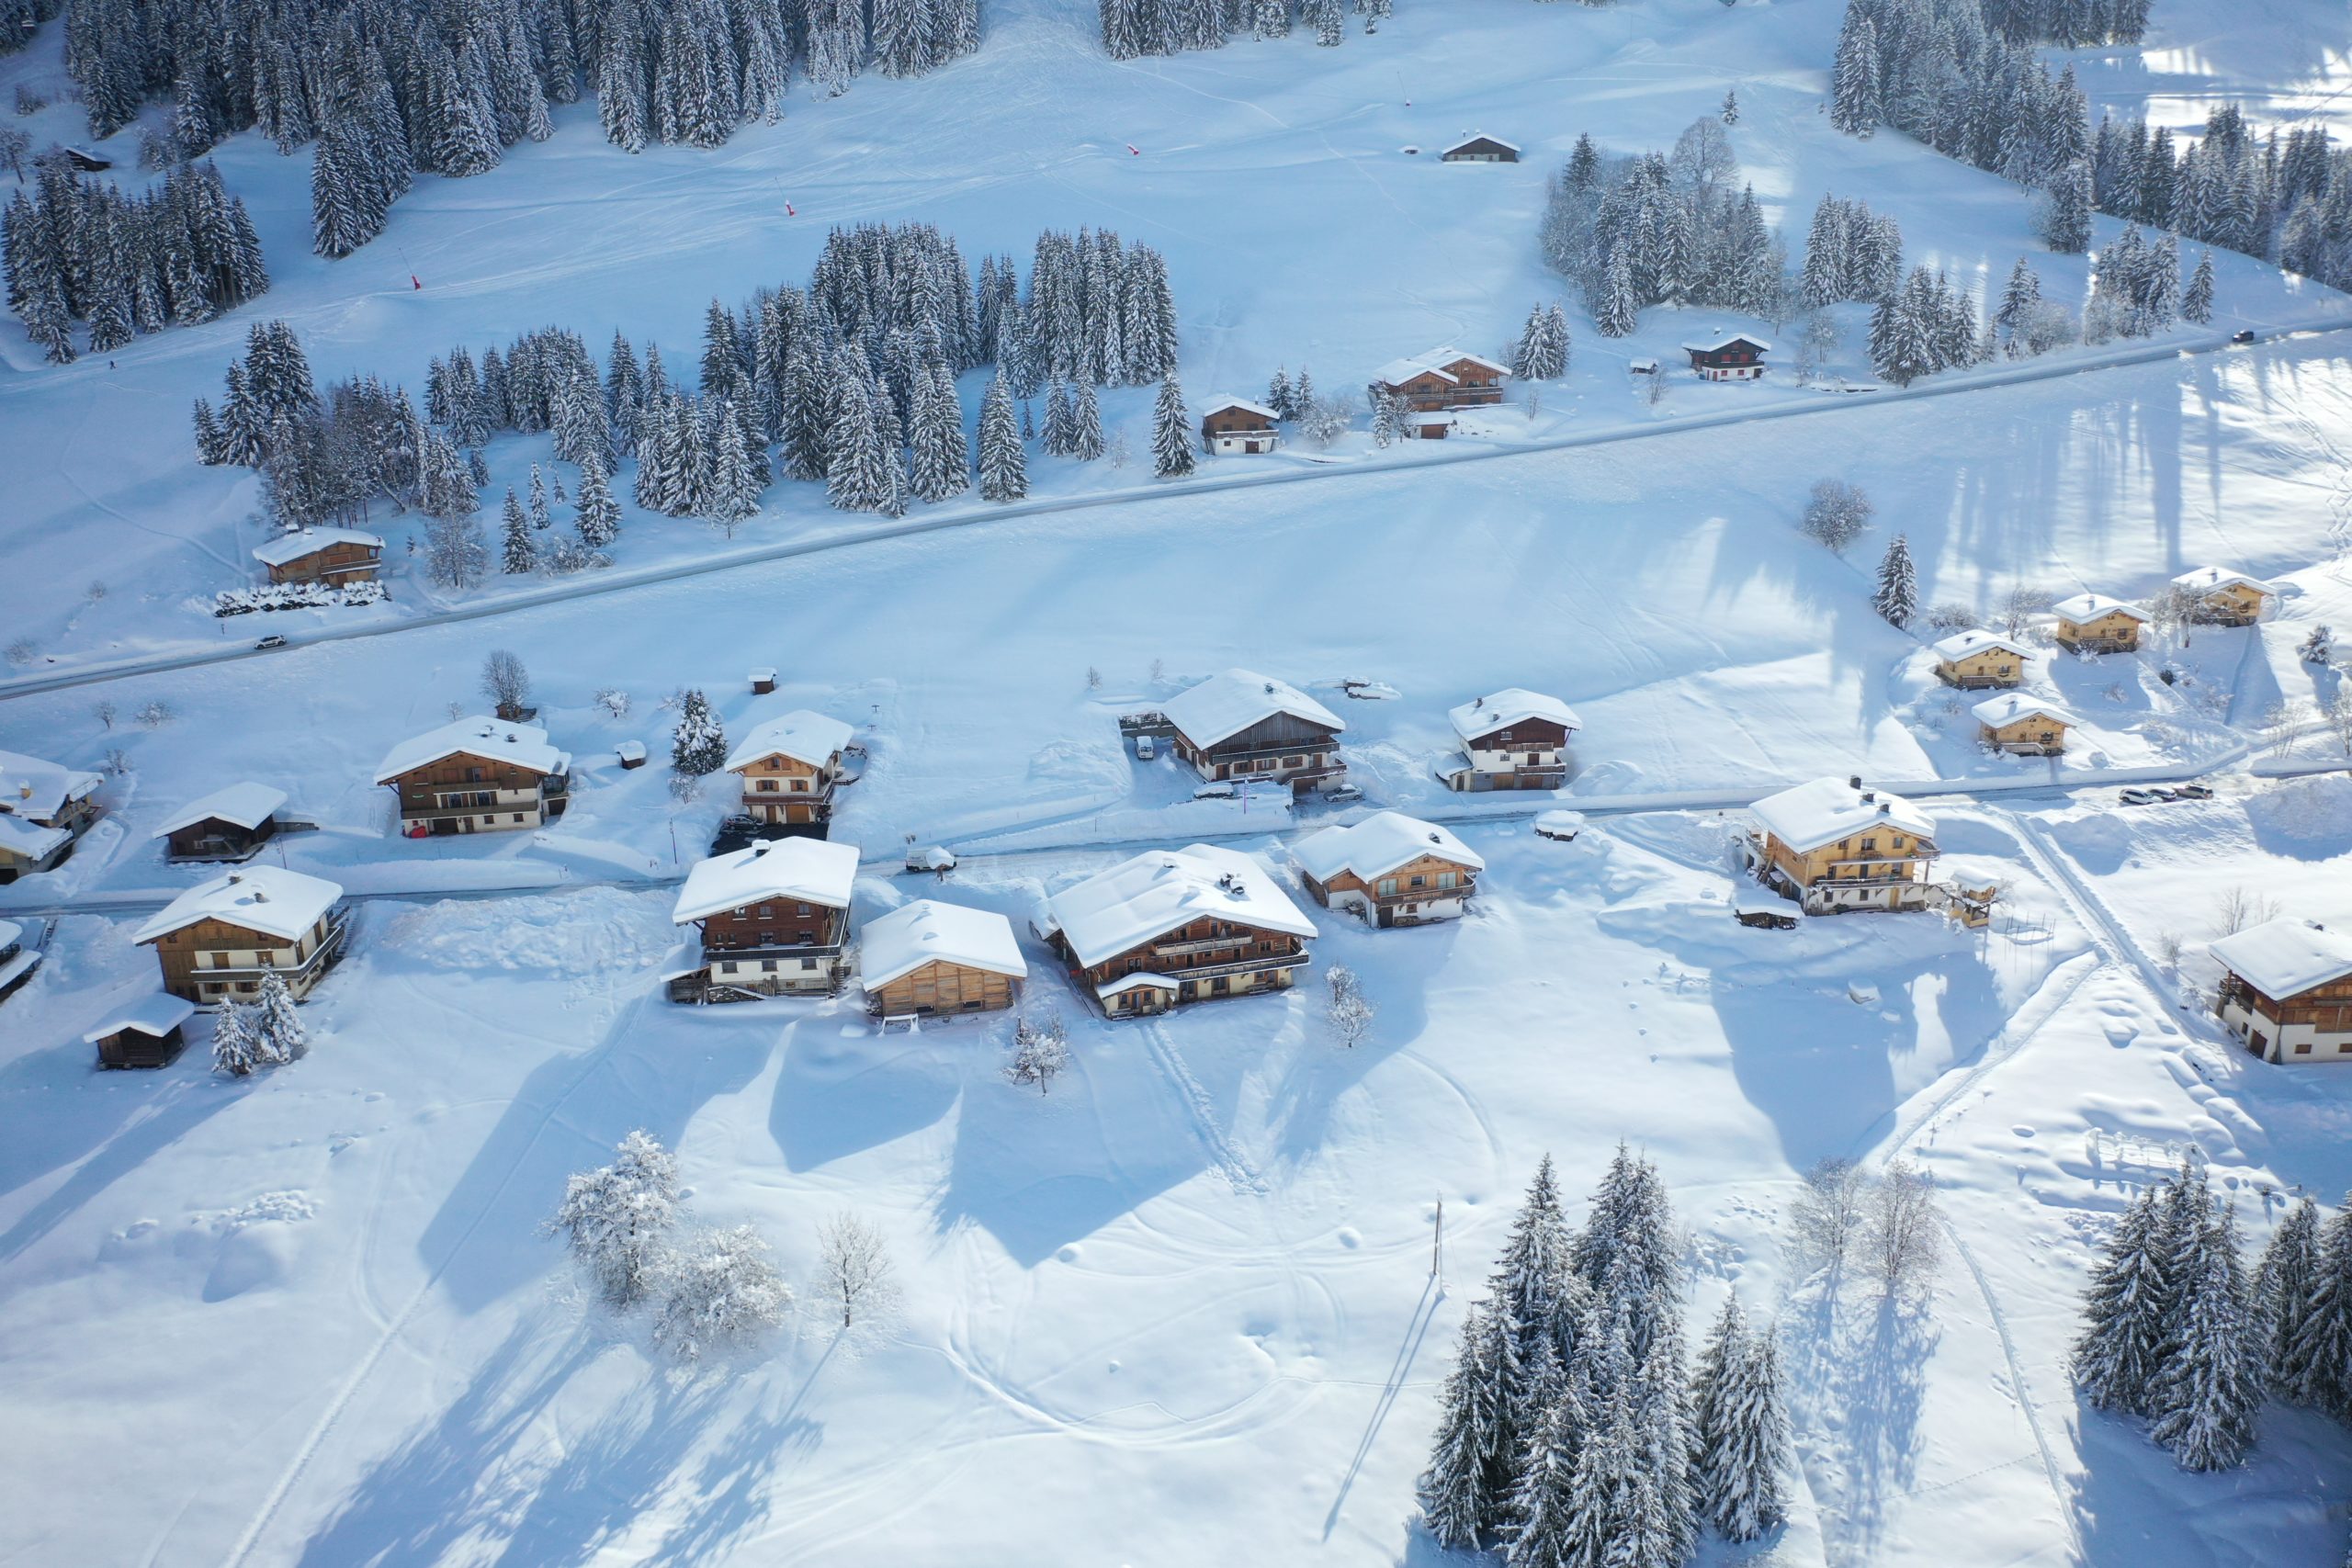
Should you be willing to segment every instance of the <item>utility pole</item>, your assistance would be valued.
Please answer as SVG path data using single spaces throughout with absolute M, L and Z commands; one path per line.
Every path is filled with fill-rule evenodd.
M 1442 1271 L 1443 1209 L 1442 1199 L 1441 1194 L 1437 1201 L 1433 1235 L 1433 1243 L 1430 1276 L 1437 1280 L 1442 1294 L 1443 1287 Z

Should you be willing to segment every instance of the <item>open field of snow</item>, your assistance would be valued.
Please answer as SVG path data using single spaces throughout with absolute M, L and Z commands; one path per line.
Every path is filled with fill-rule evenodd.
M 2352 779 L 2254 780 L 2265 713 L 2335 689 L 2293 651 L 2316 623 L 2352 630 L 2352 300 L 2221 252 L 2214 329 L 2105 367 L 2086 349 L 2006 385 L 1826 400 L 1781 381 L 1637 397 L 1623 366 L 1727 318 L 1656 309 L 1613 343 L 1578 313 L 1569 375 L 1444 447 L 1283 455 L 1274 485 L 1151 484 L 1147 389 L 1105 399 L 1140 456 L 1125 468 L 1032 458 L 1039 507 L 890 537 L 786 482 L 735 539 L 630 509 L 614 571 L 527 608 L 434 593 L 401 554 L 413 518 L 390 517 L 392 605 L 209 621 L 262 534 L 252 475 L 194 465 L 186 422 L 258 315 L 293 322 L 322 378 L 374 369 L 420 388 L 426 356 L 553 321 L 692 358 L 706 302 L 804 276 L 830 224 L 915 218 L 1023 259 L 1040 226 L 1108 225 L 1168 254 L 1189 392 L 1257 392 L 1278 363 L 1336 387 L 1436 340 L 1493 353 L 1560 284 L 1534 250 L 1544 183 L 1577 135 L 1657 148 L 1737 88 L 1734 150 L 1793 245 L 1824 191 L 1895 213 L 1910 256 L 1996 288 L 2019 253 L 2075 302 L 2086 267 L 2028 238 L 2029 194 L 1894 137 L 1838 138 L 1818 112 L 1837 7 L 1406 0 L 1378 35 L 1115 64 L 1096 51 L 1083 7 L 1012 0 L 978 56 L 919 82 L 874 77 L 707 152 L 606 147 L 584 105 L 479 179 L 422 179 L 375 245 L 334 265 L 308 255 L 308 163 L 240 138 L 218 160 L 259 221 L 277 283 L 257 310 L 57 368 L 0 333 L 0 644 L 29 640 L 37 662 L 0 672 L 0 746 L 98 768 L 107 815 L 62 869 L 0 889 L 0 910 L 60 910 L 42 971 L 0 1008 L 0 1461 L 16 1479 L 0 1561 L 188 1564 L 676 1562 L 1439 1563 L 1411 1500 L 1456 1328 L 1541 1156 L 1580 1197 L 1623 1138 L 1657 1159 L 1687 1231 L 1694 1326 L 1733 1289 L 1784 1336 L 1800 1453 L 1794 1518 L 1764 1548 L 1705 1560 L 1813 1565 L 2334 1563 L 2352 1514 L 2352 1436 L 2274 1404 L 2245 1471 L 2188 1477 L 2134 1427 L 2077 1404 L 2064 1359 L 2091 1252 L 2127 1198 L 2194 1147 L 2257 1240 L 2288 1194 L 2352 1188 L 2352 1078 L 2236 1055 L 2197 1010 L 2222 890 L 2247 886 L 2293 914 L 2352 921 Z M 1337 709 L 1369 805 L 1461 811 L 1432 775 L 1453 704 L 1509 684 L 1558 694 L 1582 716 L 1572 799 L 1611 808 L 1565 846 L 1507 818 L 1457 824 L 1491 869 L 1459 926 L 1376 933 L 1318 911 L 1315 964 L 1353 967 L 1379 1012 L 1362 1046 L 1331 1043 L 1314 968 L 1301 989 L 1115 1027 L 1091 1018 L 1023 925 L 1038 895 L 1142 844 L 1217 837 L 1278 867 L 1328 807 L 1193 801 L 1190 775 L 1121 748 L 1115 718 L 1234 663 L 1296 681 Z M 704 688 L 731 735 L 797 705 L 848 720 L 867 753 L 832 832 L 865 851 L 859 919 L 929 895 L 1000 909 L 1023 929 L 1034 990 L 1070 1018 L 1075 1066 L 1043 1098 L 1002 1082 L 1003 1021 L 881 1035 L 849 1000 L 687 1010 L 661 1000 L 673 890 L 727 807 L 670 792 L 668 698 Z M 161 1073 L 96 1074 L 81 1033 L 155 975 L 129 910 L 197 882 L 149 838 L 184 803 L 243 778 L 276 785 L 319 828 L 269 852 L 368 895 L 348 957 L 305 1007 L 313 1053 L 250 1081 L 209 1075 L 205 1036 Z M 591 1306 L 541 1224 L 571 1174 L 639 1126 L 677 1148 L 700 1216 L 759 1226 L 804 1299 L 786 1332 L 719 1374 L 672 1376 L 634 1324 Z M 2147 597 L 2188 566 L 2226 563 L 2280 584 L 2270 620 L 2097 662 L 2039 649 L 2028 686 L 2086 719 L 2065 766 L 1986 756 L 1918 639 L 1869 607 L 1878 553 L 1904 534 L 1924 600 L 1992 612 L 2014 587 Z M 1730 919 L 1732 807 L 1794 780 L 1848 773 L 1938 790 L 1946 873 L 2003 888 L 1987 933 L 1923 914 L 1751 931 Z M 2149 47 L 2080 56 L 2094 102 L 2190 125 L 2224 95 L 2267 123 L 2352 123 L 2339 6 L 2158 0 Z M 553 740 L 578 759 L 569 813 L 542 832 L 401 841 L 374 767 L 393 743 L 472 709 L 489 649 L 518 653 Z M 1922 1313 L 1796 1277 L 1781 1211 L 1816 1158 L 1917 1157 L 1945 1205 L 1951 1256 Z M 841 1335 L 810 1293 L 820 1221 L 851 1209 L 884 1231 L 902 1289 L 896 1313 Z M 1834 474 L 1870 491 L 1876 525 L 1844 559 L 1795 533 L 1806 487 Z M 2212 773 L 2216 800 L 2126 811 L 2093 779 Z M 1432 148 L 1474 127 L 1525 144 L 1519 166 L 1439 166 Z M 285 652 L 107 677 L 107 662 L 187 660 L 268 630 L 298 638 Z M 892 875 L 910 839 L 967 853 L 944 886 Z M 543 437 L 493 443 L 492 500 L 550 454 Z M 0 85 L 58 73 L 54 26 Z M 2332 329 L 2208 353 L 2237 325 Z M 2294 765 L 2336 761 L 2314 728 Z

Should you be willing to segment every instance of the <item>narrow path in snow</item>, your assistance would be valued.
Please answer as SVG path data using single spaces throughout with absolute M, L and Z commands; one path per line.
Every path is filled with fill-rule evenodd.
M 2008 1323 L 1980 1266 L 1949 1217 L 1939 1213 L 1938 1219 L 1946 1237 L 1973 1280 L 1996 1331 L 2007 1368 L 2012 1399 L 2023 1416 L 2038 1449 L 2041 1462 L 2052 1490 L 2061 1521 L 2065 1527 L 2073 1561 L 2083 1562 L 2085 1555 L 2077 1519 L 2025 1378 Z
M 1154 1019 L 1142 1023 L 1139 1033 L 1159 1069 L 1177 1091 L 1196 1134 L 1213 1164 L 1237 1190 L 1261 1195 L 1271 1190 L 1266 1179 L 1233 1143 L 1217 1120 L 1207 1092 L 1193 1077 L 1162 1023 Z
M 2225 333 L 2203 332 L 2099 356 L 1954 373 L 1863 397 L 1822 396 L 1751 409 L 1671 417 L 1647 424 L 1577 432 L 1510 446 L 1419 453 L 1367 467 L 1314 466 L 1293 469 L 1197 477 L 1186 482 L 995 505 L 978 505 L 835 530 L 817 536 L 636 570 L 609 571 L 479 603 L 368 626 L 291 635 L 279 653 L 331 642 L 363 640 L 514 614 L 553 604 L 623 592 L 752 566 L 1006 520 L 1108 508 L 1157 499 L 1306 482 L 1377 478 L 1432 468 L 1521 458 L 1769 421 L 1865 410 L 2227 351 L 2233 346 Z M 233 647 L 88 664 L 69 671 L 0 682 L 0 701 L 162 672 L 266 656 L 265 651 L 244 643 Z M 2271 336 L 2274 344 L 2352 331 L 2352 323 L 2312 318 Z

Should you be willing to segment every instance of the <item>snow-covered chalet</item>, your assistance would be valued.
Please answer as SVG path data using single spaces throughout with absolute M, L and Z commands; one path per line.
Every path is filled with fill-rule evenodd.
M 870 1012 L 888 1021 L 1002 1010 L 1012 1006 L 1028 971 L 1012 925 L 1004 915 L 924 898 L 865 923 L 859 937 L 859 978 Z
M 819 824 L 830 821 L 836 785 L 847 780 L 842 753 L 852 741 L 853 727 L 839 719 L 803 709 L 789 712 L 755 726 L 727 756 L 722 768 L 741 779 L 741 813 L 761 823 Z
M 1307 892 L 1325 907 L 1352 912 L 1376 927 L 1401 927 L 1461 918 L 1486 863 L 1446 828 L 1392 811 L 1381 811 L 1357 823 L 1324 829 L 1299 842 L 1294 850 Z
M 1274 452 L 1279 443 L 1277 425 L 1280 418 L 1272 408 L 1247 399 L 1219 394 L 1207 401 L 1202 416 L 1201 434 L 1204 446 L 1216 455 L 1261 455 Z
M 2060 601 L 2052 606 L 2057 621 L 2053 636 L 2060 646 L 2077 653 L 2133 652 L 2139 647 L 2142 629 L 2150 616 L 2132 604 L 2093 592 L 2087 592 Z
M 1555 697 L 1518 688 L 1507 688 L 1450 709 L 1449 719 L 1463 747 L 1463 756 L 1439 773 L 1453 790 L 1558 789 L 1567 781 L 1566 742 L 1580 728 L 1580 719 L 1566 703 Z
M 2081 722 L 2068 709 L 2019 693 L 2005 692 L 1974 705 L 1972 711 L 1979 725 L 1979 741 L 1989 749 L 2008 754 L 2055 756 L 2064 751 L 2068 731 Z
M 1702 378 L 1715 381 L 1759 379 L 1765 372 L 1764 357 L 1771 349 L 1771 344 L 1747 334 L 1734 333 L 1680 344 L 1690 358 L 1692 370 Z
M 834 992 L 846 976 L 843 953 L 859 854 L 857 847 L 808 837 L 758 841 L 745 848 L 705 859 L 692 867 L 673 909 L 673 923 L 700 928 L 701 962 L 669 976 L 669 995 L 673 1000 L 736 1000 L 765 996 Z
M 2200 566 L 2174 578 L 2173 587 L 2188 596 L 2191 618 L 2205 625 L 2250 626 L 2258 621 L 2277 590 L 2272 584 L 2224 567 Z
M 1048 897 L 1034 918 L 1037 931 L 1067 963 L 1071 976 L 1113 1018 L 1156 1014 L 1197 1000 L 1286 989 L 1309 961 L 1306 943 L 1317 933 L 1313 922 L 1286 896 L 1274 874 L 1251 856 L 1228 849 L 1196 843 L 1182 851 L 1147 851 Z
M 196 862 L 240 862 L 253 857 L 278 830 L 277 814 L 288 802 L 284 791 L 247 781 L 225 787 L 190 803 L 171 814 L 153 830 L 152 839 L 165 840 L 167 860 L 175 863 Z
M 376 580 L 380 568 L 383 539 L 363 531 L 334 527 L 312 527 L 286 532 L 253 550 L 253 557 L 266 569 L 270 583 L 322 583 L 334 586 Z
M 1375 396 L 1388 400 L 1398 411 L 1404 434 L 1413 437 L 1442 438 L 1453 423 L 1442 415 L 1451 410 L 1500 404 L 1510 367 L 1447 345 L 1390 362 L 1374 374 L 1372 389 Z
M 134 942 L 156 949 L 164 991 L 201 1007 L 255 998 L 264 974 L 277 973 L 296 1000 L 307 997 L 343 953 L 348 932 L 348 916 L 341 906 L 343 887 L 328 880 L 265 864 L 225 873 L 184 892 L 135 932 Z
M 1204 681 L 1167 702 L 1163 711 L 1178 756 L 1191 764 L 1204 780 L 1286 783 L 1294 789 L 1326 786 L 1342 777 L 1345 768 L 1339 739 L 1346 726 L 1335 714 L 1288 682 L 1237 667 Z
M 1938 852 L 1935 819 L 1908 800 L 1864 787 L 1857 775 L 1842 781 L 1829 776 L 1784 790 L 1754 803 L 1747 856 L 1759 881 L 1800 903 L 1808 914 L 1924 909 L 1935 900 L 1927 876 Z
M 478 715 L 455 721 L 396 745 L 379 764 L 374 782 L 396 790 L 401 835 L 412 838 L 535 828 L 561 816 L 569 799 L 571 756 L 552 746 L 543 728 Z
M 2278 918 L 2212 942 L 2210 951 L 2225 969 L 2215 1005 L 2219 1018 L 2254 1054 L 2271 1063 L 2352 1060 L 2352 937 L 2299 919 Z
M 0 885 L 15 881 L 19 875 L 51 870 L 69 857 L 74 844 L 98 815 L 96 796 L 101 776 L 16 752 L 0 750 Z
M 1935 673 L 1945 684 L 1962 689 L 2016 686 L 2022 682 L 2030 652 L 2020 642 L 1984 629 L 1962 630 L 1932 644 L 1930 650 L 1936 658 Z

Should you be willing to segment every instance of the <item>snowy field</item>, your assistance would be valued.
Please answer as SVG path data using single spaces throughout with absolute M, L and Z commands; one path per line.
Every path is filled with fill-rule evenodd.
M 1910 256 L 1996 288 L 2018 254 L 2077 303 L 2086 266 L 2028 238 L 2028 193 L 1894 138 L 1840 139 L 1817 112 L 1837 7 L 1406 0 L 1378 35 L 1113 64 L 1075 7 L 993 7 L 982 52 L 927 80 L 860 82 L 711 152 L 605 146 L 584 105 L 477 180 L 422 179 L 376 244 L 335 265 L 308 255 L 307 164 L 241 137 L 218 160 L 259 221 L 276 284 L 257 310 L 57 368 L 0 332 L 0 626 L 40 661 L 0 676 L 0 745 L 95 769 L 119 747 L 103 820 L 63 869 L 0 889 L 0 910 L 55 919 L 45 968 L 0 1011 L 0 1379 L 11 1392 L 0 1561 L 28 1563 L 1439 1562 L 1412 1503 L 1454 1333 L 1542 1154 L 1580 1197 L 1623 1138 L 1657 1161 L 1686 1227 L 1694 1326 L 1733 1289 L 1785 1338 L 1801 1465 L 1789 1529 L 1739 1561 L 1796 1565 L 2334 1563 L 2352 1514 L 2352 1437 L 2275 1405 L 2246 1470 L 2188 1477 L 2133 1426 L 2077 1405 L 2064 1356 L 2091 1252 L 2127 1198 L 2195 1146 L 2256 1239 L 2290 1194 L 2352 1188 L 2352 1079 L 2235 1055 L 2195 1006 L 2222 891 L 2244 886 L 2332 925 L 2352 919 L 2351 780 L 2255 778 L 2265 713 L 2334 692 L 2293 650 L 2316 623 L 2352 630 L 2352 340 L 2334 330 L 2216 351 L 2228 330 L 2352 323 L 2352 301 L 2222 252 L 2216 321 L 2125 365 L 2084 349 L 2005 385 L 1831 400 L 1780 381 L 1636 397 L 1623 367 L 1728 318 L 1654 309 L 1632 339 L 1600 340 L 1579 310 L 1567 378 L 1445 448 L 1284 455 L 1272 485 L 1153 487 L 1147 469 L 1032 459 L 1039 508 L 893 538 L 787 483 L 738 536 L 628 513 L 610 588 L 456 622 L 514 588 L 443 600 L 398 558 L 384 610 L 209 619 L 262 535 L 251 475 L 193 464 L 186 422 L 258 315 L 293 321 L 322 378 L 373 369 L 420 388 L 426 356 L 553 321 L 691 358 L 706 302 L 804 276 L 830 224 L 918 219 L 1023 257 L 1040 226 L 1111 225 L 1170 258 L 1188 391 L 1258 393 L 1277 363 L 1337 387 L 1437 340 L 1491 354 L 1560 284 L 1533 247 L 1544 182 L 1581 130 L 1620 151 L 1662 146 L 1736 87 L 1736 152 L 1793 244 L 1824 191 L 1895 213 Z M 707 689 L 731 735 L 796 705 L 851 721 L 869 753 L 833 830 L 865 852 L 859 919 L 934 893 L 1008 913 L 1136 844 L 1219 837 L 1276 866 L 1328 808 L 1193 802 L 1184 775 L 1121 749 L 1114 718 L 1237 662 L 1306 684 L 1345 717 L 1351 774 L 1373 804 L 1448 813 L 1491 869 L 1461 925 L 1384 933 L 1324 915 L 1314 961 L 1357 969 L 1379 1014 L 1364 1044 L 1330 1043 L 1318 986 L 1115 1027 L 1089 1019 L 1034 941 L 1031 986 L 1071 1018 L 1076 1066 L 1042 1099 L 1001 1081 L 1002 1023 L 877 1035 L 850 1001 L 684 1010 L 661 999 L 673 889 L 725 809 L 613 760 L 625 739 L 665 754 L 673 692 Z M 313 1054 L 244 1083 L 212 1077 L 203 1038 L 164 1072 L 97 1075 L 81 1032 L 154 979 L 133 913 L 195 882 L 149 836 L 181 804 L 245 777 L 277 784 L 320 829 L 283 840 L 285 860 L 362 893 L 351 954 L 306 1006 Z M 583 1293 L 540 1225 L 573 1172 L 640 1126 L 678 1149 L 698 1214 L 766 1234 L 805 1303 L 785 1334 L 721 1374 L 681 1379 Z M 2141 597 L 2208 561 L 2278 582 L 2273 618 L 2133 659 L 2036 658 L 2029 686 L 2086 719 L 2065 767 L 1984 755 L 1918 640 L 1870 610 L 1876 558 L 1907 535 L 1927 601 L 1991 612 L 2014 587 Z M 1932 795 L 1950 872 L 2003 888 L 1989 932 L 1919 915 L 1750 931 L 1729 919 L 1736 807 L 1784 783 L 1851 771 Z M 2225 96 L 2268 122 L 2351 125 L 2341 7 L 2158 0 L 2148 47 L 2080 56 L 2094 103 L 2188 124 Z M 475 698 L 483 654 L 519 654 L 553 739 L 579 759 L 571 810 L 545 831 L 417 844 L 395 839 L 376 760 Z M 1952 1251 L 1927 1311 L 1888 1314 L 1859 1282 L 1832 1300 L 1787 1264 L 1781 1211 L 1814 1160 L 1903 1153 L 1932 1173 Z M 1508 684 L 1555 692 L 1577 708 L 1577 842 L 1536 839 L 1516 801 L 1464 803 L 1431 777 L 1451 705 Z M 843 1337 L 808 1297 L 820 1221 L 849 1208 L 882 1227 L 902 1287 L 897 1313 Z M 1876 525 L 1844 559 L 1795 533 L 1806 487 L 1834 474 L 1871 492 Z M 27 693 L 19 682 L 248 642 L 266 618 L 296 649 Z M 2120 811 L 2113 785 L 2134 773 L 2211 781 L 2212 802 Z M 1470 128 L 1525 144 L 1518 166 L 1439 166 L 1429 153 Z M 892 874 L 910 837 L 966 853 L 944 889 Z M 830 538 L 838 546 L 663 581 L 625 576 Z M 492 445 L 493 496 L 550 455 L 545 436 Z M 58 74 L 54 25 L 0 84 Z M 1144 451 L 1149 391 L 1105 400 Z M 2293 765 L 2342 765 L 2314 731 Z

